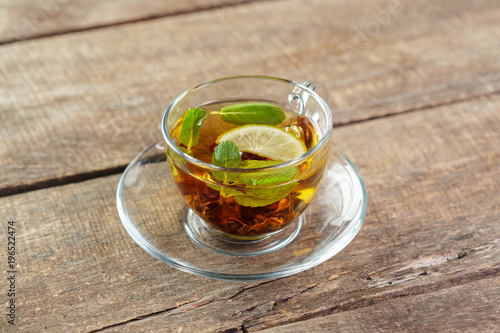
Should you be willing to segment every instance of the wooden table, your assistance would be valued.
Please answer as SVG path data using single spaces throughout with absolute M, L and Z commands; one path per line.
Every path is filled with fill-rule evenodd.
M 1 332 L 360 332 L 401 331 L 416 332 L 500 332 L 500 2 L 488 0 L 401 1 L 397 0 L 289 0 L 271 1 L 227 0 L 145 1 L 22 0 L 0 2 L 0 219 L 2 223 L 0 239 Z M 283 279 L 249 283 L 210 280 L 178 271 L 147 254 L 129 237 L 118 218 L 114 195 L 121 172 L 139 150 L 161 138 L 159 123 L 164 109 L 175 96 L 195 85 L 210 79 L 239 74 L 267 75 L 320 82 L 319 91 L 334 109 L 334 147 L 356 163 L 365 181 L 369 197 L 368 212 L 360 233 L 343 251 L 319 266 Z M 8 221 L 15 221 L 15 267 L 8 268 Z M 15 300 L 15 326 L 7 322 L 11 298 Z M 16 296 L 7 296 L 12 273 Z

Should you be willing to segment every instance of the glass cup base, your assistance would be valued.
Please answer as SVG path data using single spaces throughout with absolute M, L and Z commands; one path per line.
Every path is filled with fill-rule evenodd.
M 284 228 L 274 233 L 262 236 L 250 237 L 238 237 L 229 235 L 219 231 L 209 225 L 193 211 L 189 208 L 183 221 L 184 227 L 187 237 L 197 245 L 204 247 L 212 251 L 228 255 L 245 256 L 254 256 L 269 253 L 280 249 L 288 244 L 295 239 L 301 229 L 304 217 L 300 216 L 295 220 L 290 223 Z

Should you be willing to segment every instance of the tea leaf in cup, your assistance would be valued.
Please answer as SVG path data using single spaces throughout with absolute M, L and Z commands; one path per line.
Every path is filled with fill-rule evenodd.
M 222 108 L 219 114 L 221 119 L 225 122 L 238 125 L 255 124 L 261 124 L 274 126 L 283 122 L 286 117 L 284 111 L 278 106 L 266 103 L 242 103 L 240 104 L 234 104 Z
M 207 117 L 207 112 L 201 108 L 198 107 L 189 109 L 184 118 L 181 129 L 180 136 L 180 140 L 187 148 L 189 150 L 198 143 L 202 121 Z

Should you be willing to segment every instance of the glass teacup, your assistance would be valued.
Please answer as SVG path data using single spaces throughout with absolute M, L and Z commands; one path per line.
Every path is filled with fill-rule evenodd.
M 307 83 L 301 84 L 284 79 L 259 76 L 239 76 L 219 79 L 202 84 L 185 92 L 175 99 L 166 110 L 162 122 L 162 129 L 168 163 L 177 186 L 191 212 L 191 219 L 195 216 L 206 224 L 206 228 L 212 228 L 232 238 L 247 240 L 261 239 L 281 231 L 298 219 L 310 203 L 321 181 L 328 162 L 331 146 L 332 116 L 330 109 L 320 96 L 313 91 L 314 87 Z M 222 110 L 238 110 L 248 106 L 263 105 L 270 110 L 277 107 L 283 111 L 284 119 L 281 123 L 272 125 L 265 123 L 267 116 L 261 116 L 263 123 L 258 119 L 252 119 L 247 123 L 229 123 L 221 116 Z M 189 132 L 183 128 L 183 123 L 188 121 L 187 111 L 193 109 L 202 110 L 204 117 L 200 116 L 192 124 L 198 126 L 199 134 L 193 146 L 181 138 L 186 132 L 195 136 L 196 129 Z M 234 163 L 221 163 L 214 155 L 227 153 L 228 149 L 243 146 L 238 156 L 226 157 L 226 161 L 238 160 Z

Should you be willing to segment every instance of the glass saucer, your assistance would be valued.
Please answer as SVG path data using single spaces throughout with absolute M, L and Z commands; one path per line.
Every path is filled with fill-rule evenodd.
M 158 259 L 180 270 L 200 276 L 217 279 L 246 281 L 265 280 L 288 276 L 305 270 L 324 262 L 346 247 L 359 231 L 365 217 L 367 202 L 365 187 L 361 177 L 352 163 L 340 154 L 333 152 L 322 183 L 309 207 L 300 217 L 281 232 L 263 239 L 247 242 L 215 233 L 188 208 L 178 191 L 167 164 L 161 142 L 148 147 L 133 159 L 124 172 L 118 184 L 117 193 L 117 209 L 122 222 L 129 235 L 145 250 Z

